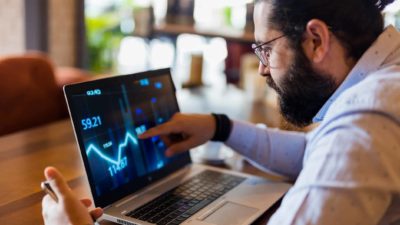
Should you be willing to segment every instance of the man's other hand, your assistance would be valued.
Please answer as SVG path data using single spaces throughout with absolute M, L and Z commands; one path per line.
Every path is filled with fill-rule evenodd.
M 58 203 L 54 200 L 48 195 L 45 196 L 42 201 L 42 212 L 45 224 L 48 225 L 88 225 L 93 224 L 95 219 L 99 218 L 103 213 L 102 209 L 98 208 L 88 211 L 88 209 L 92 203 L 90 199 L 86 199 L 78 200 L 74 194 L 68 186 L 64 178 L 60 172 L 55 168 L 51 167 L 47 167 L 44 172 L 46 179 L 48 180 L 58 199 Z

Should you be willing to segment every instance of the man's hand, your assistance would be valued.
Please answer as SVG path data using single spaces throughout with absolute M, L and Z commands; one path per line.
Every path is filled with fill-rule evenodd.
M 101 208 L 97 208 L 89 212 L 87 208 L 92 204 L 91 199 L 86 199 L 78 200 L 74 194 L 68 186 L 65 180 L 61 174 L 58 170 L 52 167 L 47 167 L 44 172 L 47 180 L 48 180 L 58 199 L 58 203 L 54 200 L 48 195 L 45 196 L 42 201 L 42 212 L 45 224 L 48 225 L 89 225 L 93 224 L 93 220 L 99 218 L 103 212 Z
M 151 129 L 150 129 L 138 137 L 141 139 L 149 138 L 155 136 L 160 136 L 165 143 L 168 147 L 165 154 L 169 156 L 185 151 L 193 147 L 203 144 L 212 138 L 215 132 L 216 127 L 214 118 L 212 115 L 186 114 L 176 113 L 170 120 L 165 123 Z M 178 141 L 171 139 L 171 135 L 175 134 L 182 135 L 183 139 Z

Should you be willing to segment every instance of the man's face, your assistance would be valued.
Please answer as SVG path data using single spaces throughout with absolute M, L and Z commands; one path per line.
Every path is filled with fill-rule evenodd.
M 337 87 L 331 75 L 315 71 L 312 67 L 311 63 L 304 53 L 303 48 L 299 46 L 292 47 L 289 43 L 287 38 L 284 37 L 275 41 L 268 46 L 271 50 L 269 64 L 269 68 L 260 63 L 259 72 L 262 76 L 266 77 L 268 85 L 278 92 L 280 108 L 283 116 L 290 122 L 298 126 L 305 126 L 311 123 L 313 118 L 319 110 L 332 94 Z M 254 17 L 255 25 L 255 36 L 257 41 L 262 43 L 273 39 L 283 34 L 268 25 L 268 18 L 270 11 L 269 3 L 261 2 L 256 5 Z

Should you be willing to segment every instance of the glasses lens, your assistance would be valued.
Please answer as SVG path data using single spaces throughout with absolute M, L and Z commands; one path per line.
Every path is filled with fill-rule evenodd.
M 268 67 L 269 63 L 268 62 L 268 57 L 267 55 L 268 53 L 264 51 L 260 48 L 256 48 L 258 49 L 254 49 L 255 53 L 258 57 L 262 64 L 266 67 Z

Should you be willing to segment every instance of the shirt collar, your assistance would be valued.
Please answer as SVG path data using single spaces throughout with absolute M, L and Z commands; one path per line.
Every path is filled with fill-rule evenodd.
M 400 45 L 400 33 L 394 27 L 390 25 L 384 31 L 372 45 L 363 55 L 353 68 L 345 79 L 342 83 L 334 93 L 322 107 L 313 119 L 313 122 L 321 122 L 324 118 L 329 108 L 332 104 L 344 91 L 358 83 L 364 79 L 372 72 L 379 69 L 379 67 L 383 64 L 385 59 Z

